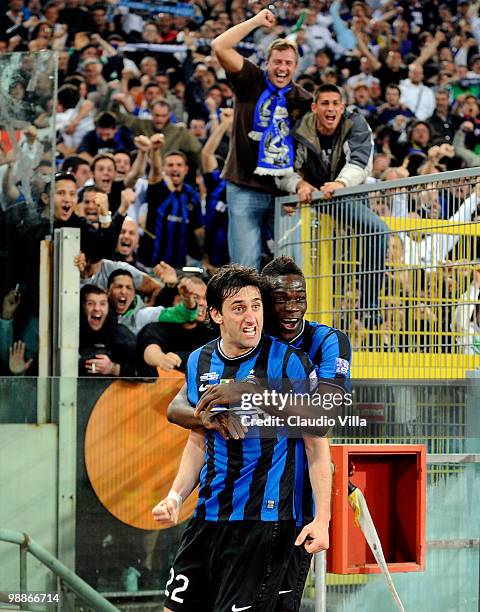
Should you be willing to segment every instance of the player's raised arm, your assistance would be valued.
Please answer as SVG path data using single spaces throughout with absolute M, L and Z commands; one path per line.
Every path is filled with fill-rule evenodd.
M 272 27 L 276 21 L 272 12 L 268 9 L 264 9 L 253 17 L 244 22 L 238 24 L 229 29 L 213 40 L 212 47 L 221 65 L 227 72 L 234 73 L 240 72 L 243 66 L 243 57 L 233 48 L 254 30 L 259 27 Z
M 315 553 L 329 548 L 329 529 L 331 498 L 332 480 L 330 448 L 328 439 L 304 434 L 303 438 L 308 462 L 309 474 L 315 502 L 315 519 L 302 529 L 295 543 L 297 545 L 304 545 L 305 550 L 309 553 Z
M 183 453 L 178 471 L 168 495 L 153 508 L 152 513 L 155 521 L 162 523 L 175 524 L 177 523 L 183 501 L 188 497 L 198 484 L 200 473 L 205 461 L 205 437 L 203 432 L 195 431 L 191 431 Z

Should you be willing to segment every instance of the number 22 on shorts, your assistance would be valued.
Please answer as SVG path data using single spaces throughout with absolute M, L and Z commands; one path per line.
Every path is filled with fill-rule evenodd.
M 166 584 L 165 591 L 166 597 L 170 597 L 171 600 L 178 603 L 183 603 L 185 600 L 177 595 L 185 591 L 188 587 L 189 583 L 189 579 L 185 575 L 181 574 L 176 575 L 175 577 L 173 568 L 170 568 L 169 578 Z M 173 589 L 170 596 L 169 588 L 174 581 L 177 582 L 181 582 L 182 584 Z

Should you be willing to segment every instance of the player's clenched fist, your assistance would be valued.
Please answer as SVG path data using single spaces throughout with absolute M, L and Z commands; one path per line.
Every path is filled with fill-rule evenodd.
M 177 524 L 182 503 L 182 499 L 180 495 L 173 496 L 171 492 L 167 497 L 161 501 L 153 508 L 152 512 L 154 520 L 159 523 L 172 524 L 172 525 Z

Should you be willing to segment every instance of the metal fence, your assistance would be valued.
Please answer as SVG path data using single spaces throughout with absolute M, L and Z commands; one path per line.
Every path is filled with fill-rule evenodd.
M 463 378 L 466 371 L 480 367 L 480 244 L 479 169 L 464 170 L 344 189 L 330 201 L 322 200 L 320 192 L 310 206 L 300 206 L 292 217 L 282 213 L 283 205 L 297 202 L 295 197 L 279 198 L 277 202 L 275 234 L 277 253 L 292 255 L 301 265 L 306 277 L 310 318 L 341 329 L 349 335 L 354 351 L 352 375 L 357 378 Z
M 292 255 L 307 276 L 308 318 L 337 327 L 349 335 L 353 349 L 352 373 L 355 398 L 353 412 L 370 420 L 360 439 L 354 430 L 332 440 L 343 443 L 425 443 L 428 454 L 444 456 L 444 462 L 429 465 L 427 496 L 427 571 L 422 575 L 397 574 L 393 577 L 407 609 L 440 610 L 475 610 L 478 605 L 478 531 L 470 523 L 475 513 L 469 492 L 479 488 L 478 465 L 463 466 L 451 459 L 457 453 L 478 452 L 478 388 L 461 382 L 470 370 L 480 369 L 480 241 L 478 171 L 473 169 L 345 189 L 327 203 L 318 192 L 312 205 L 300 205 L 293 216 L 283 214 L 283 205 L 295 203 L 295 196 L 277 200 L 275 239 L 278 254 Z M 381 576 L 327 574 L 326 598 L 319 597 L 318 580 L 313 567 L 304 594 L 302 609 L 345 611 L 357 609 L 395 610 Z
M 479 491 L 480 484 L 478 463 L 471 462 L 474 458 L 465 457 L 467 464 L 457 465 L 454 455 L 438 461 L 434 454 L 426 459 L 429 463 L 427 475 L 427 534 L 426 571 L 419 573 L 394 573 L 393 579 L 406 610 L 422 610 L 426 612 L 473 612 L 479 609 L 479 547 L 478 514 L 474 500 Z M 325 605 L 319 608 L 315 568 L 313 563 L 308 577 L 301 608 L 302 611 L 349 612 L 360 610 L 378 610 L 382 612 L 394 612 L 396 608 L 383 576 L 359 574 L 345 575 L 327 574 Z M 439 468 L 443 475 L 440 480 L 437 476 Z

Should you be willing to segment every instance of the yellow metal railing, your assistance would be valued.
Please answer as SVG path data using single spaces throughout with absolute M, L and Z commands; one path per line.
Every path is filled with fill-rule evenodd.
M 480 216 L 479 170 L 463 171 L 343 190 L 329 202 L 320 199 L 309 206 L 300 206 L 301 233 L 287 229 L 296 221 L 282 220 L 277 207 L 278 253 L 297 255 L 301 245 L 301 266 L 307 280 L 308 318 L 340 329 L 349 335 L 354 351 L 352 374 L 353 378 L 410 379 L 464 378 L 467 371 L 480 368 L 480 316 L 475 312 L 480 299 Z M 337 213 L 345 203 L 370 207 L 374 212 L 392 214 L 396 202 L 404 203 L 404 216 L 381 216 L 385 229 L 378 233 L 357 229 L 351 212 Z M 387 244 L 385 262 L 371 246 L 380 237 Z M 365 295 L 368 290 L 376 294 L 368 319 Z M 374 282 L 372 270 L 380 273 L 381 288 Z M 380 261 L 371 265 L 366 265 L 366 258 Z M 295 250 L 291 249 L 292 237 L 296 237 Z
M 358 299 L 354 288 L 347 283 L 346 292 L 344 279 L 361 273 L 361 262 L 355 253 L 356 242 L 350 237 L 350 254 L 343 258 L 345 238 L 334 238 L 336 224 L 329 215 L 322 214 L 319 219 L 317 251 L 317 259 L 310 252 L 316 241 L 303 241 L 304 262 L 316 259 L 315 265 L 307 268 L 309 296 L 309 317 L 341 329 L 349 335 L 355 350 L 355 357 L 352 367 L 352 376 L 356 378 L 403 378 L 432 379 L 440 377 L 463 378 L 467 370 L 480 368 L 480 354 L 471 354 L 459 342 L 465 335 L 455 327 L 454 313 L 473 284 L 480 265 L 473 263 L 476 258 L 476 240 L 480 238 L 480 223 L 452 223 L 448 221 L 401 218 L 383 218 L 391 231 L 390 246 L 387 256 L 384 283 L 379 302 L 382 321 L 376 329 L 366 329 L 355 315 Z M 406 263 L 404 253 L 399 252 L 398 243 L 415 233 L 420 242 L 423 236 L 458 236 L 457 252 L 465 256 L 456 261 L 428 262 L 411 261 Z

